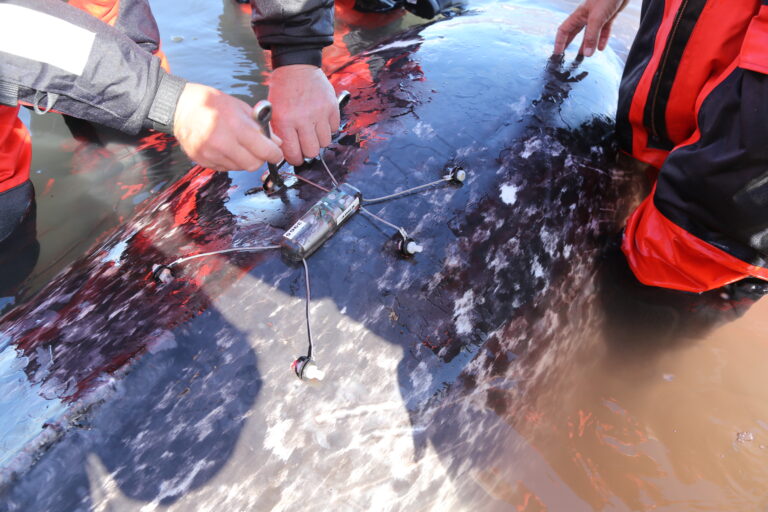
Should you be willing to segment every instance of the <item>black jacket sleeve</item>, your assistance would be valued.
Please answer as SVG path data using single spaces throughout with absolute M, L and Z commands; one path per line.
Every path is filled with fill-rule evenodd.
M 265 49 L 272 51 L 272 68 L 294 64 L 308 64 L 321 66 L 321 49 L 333 43 L 334 16 L 333 7 L 333 0 L 251 0 L 252 10 L 252 26 L 260 44 Z
M 0 38 L 0 103 L 15 105 L 18 100 L 45 109 L 51 108 L 66 114 L 112 127 L 131 134 L 148 127 L 170 132 L 177 102 L 186 82 L 161 70 L 159 61 L 124 33 L 59 0 L 0 0 L 0 30 L 14 33 L 14 37 Z

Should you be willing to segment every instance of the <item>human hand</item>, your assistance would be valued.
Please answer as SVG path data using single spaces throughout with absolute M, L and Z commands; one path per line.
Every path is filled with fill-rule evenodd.
M 252 117 L 252 107 L 242 101 L 213 88 L 193 83 L 187 83 L 178 101 L 174 118 L 174 134 L 186 154 L 193 160 L 205 167 L 220 171 L 231 170 L 243 170 L 254 171 L 261 167 L 265 160 L 277 164 L 284 158 L 279 146 L 282 141 L 273 135 L 272 140 L 268 139 Z
M 300 165 L 304 158 L 313 158 L 318 155 L 320 148 L 330 145 L 332 134 L 338 130 L 340 121 L 340 112 L 333 88 L 321 69 L 311 65 L 298 64 L 278 67 L 273 71 L 270 83 L 269 100 L 273 105 L 272 123 L 273 129 L 283 141 L 282 148 L 286 161 L 292 165 Z
M 584 0 L 575 10 L 558 28 L 554 50 L 554 54 L 562 54 L 580 31 L 586 26 L 586 30 L 579 54 L 588 57 L 593 56 L 596 47 L 602 52 L 607 44 L 615 17 L 627 4 L 629 0 Z

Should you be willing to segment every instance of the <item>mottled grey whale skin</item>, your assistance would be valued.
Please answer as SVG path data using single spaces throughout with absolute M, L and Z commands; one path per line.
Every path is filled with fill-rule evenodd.
M 228 510 L 309 509 L 312 499 L 331 510 L 412 510 L 414 506 L 459 510 L 469 501 L 485 510 L 504 509 L 504 503 L 482 492 L 467 474 L 496 462 L 520 393 L 548 378 L 546 360 L 570 356 L 581 339 L 596 332 L 595 259 L 602 239 L 616 230 L 636 195 L 635 181 L 616 168 L 611 126 L 622 63 L 609 51 L 586 62 L 550 59 L 549 10 L 510 2 L 469 12 L 406 33 L 357 57 L 333 74 L 334 85 L 352 92 L 347 132 L 324 155 L 335 175 L 373 198 L 440 178 L 446 167 L 460 162 L 470 175 L 462 186 L 447 185 L 369 208 L 423 242 L 424 252 L 409 260 L 397 255 L 391 230 L 357 214 L 310 259 L 316 358 L 329 377 L 318 387 L 298 382 L 289 363 L 306 349 L 302 273 L 274 252 L 233 254 L 187 262 L 170 285 L 152 281 L 151 267 L 190 253 L 272 242 L 322 195 L 307 184 L 269 198 L 254 190 L 259 176 L 246 173 L 218 174 L 198 168 L 139 210 L 131 220 L 64 272 L 28 304 L 12 310 L 0 320 L 0 343 L 15 347 L 17 358 L 9 368 L 27 380 L 12 395 L 19 405 L 13 449 L 5 454 L 1 510 L 89 510 L 99 503 L 164 504 L 183 510 L 213 506 Z M 331 182 L 319 164 L 300 173 L 327 187 Z

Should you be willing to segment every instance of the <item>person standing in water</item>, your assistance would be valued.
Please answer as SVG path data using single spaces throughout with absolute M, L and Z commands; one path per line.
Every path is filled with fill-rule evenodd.
M 695 293 L 736 288 L 758 298 L 768 291 L 768 148 L 766 133 L 768 120 L 768 0 L 737 2 L 644 0 L 639 29 L 628 56 L 620 88 L 616 130 L 621 149 L 654 169 L 655 178 L 652 192 L 628 219 L 620 245 L 633 276 L 644 285 Z M 586 30 L 578 53 L 588 58 L 606 47 L 614 19 L 625 6 L 627 0 L 586 0 L 558 27 L 554 52 L 561 55 L 582 30 Z

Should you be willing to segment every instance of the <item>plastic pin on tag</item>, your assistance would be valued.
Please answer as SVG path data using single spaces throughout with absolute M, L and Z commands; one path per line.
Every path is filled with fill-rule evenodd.
M 319 369 L 312 359 L 306 356 L 302 356 L 293 362 L 292 367 L 298 378 L 304 381 L 317 382 L 324 380 L 326 374 L 321 370 Z
M 409 236 L 403 231 L 399 232 L 400 239 L 398 242 L 398 248 L 401 254 L 406 257 L 411 257 L 423 251 L 423 246 L 419 244 L 416 240 Z
M 175 279 L 175 276 L 172 269 L 169 266 L 157 264 L 152 267 L 152 278 L 158 283 L 163 284 L 167 284 L 171 282 Z
M 461 166 L 457 165 L 447 169 L 448 173 L 444 177 L 447 181 L 451 181 L 457 184 L 462 184 L 466 180 L 467 174 L 465 170 Z
M 414 241 L 410 241 L 406 244 L 405 249 L 405 250 L 409 255 L 414 255 L 423 251 L 423 246 L 422 246 Z

